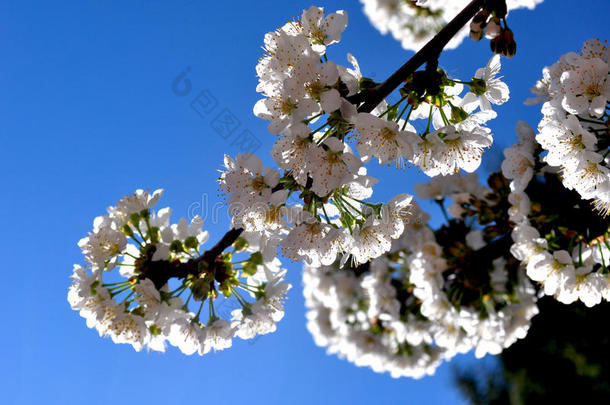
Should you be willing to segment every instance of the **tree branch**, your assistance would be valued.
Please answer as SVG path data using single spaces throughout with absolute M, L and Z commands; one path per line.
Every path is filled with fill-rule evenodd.
M 155 285 L 158 290 L 162 287 L 172 278 L 184 279 L 189 275 L 199 275 L 203 273 L 208 273 L 213 274 L 218 277 L 224 277 L 216 272 L 221 269 L 217 265 L 217 257 L 236 241 L 243 231 L 240 227 L 239 229 L 232 229 L 225 234 L 218 243 L 210 249 L 205 251 L 200 257 L 191 259 L 184 263 L 177 261 L 171 262 L 167 260 L 156 261 L 152 261 L 152 254 L 140 263 L 136 263 L 141 272 L 141 277 L 150 279 Z
M 359 112 L 370 112 L 385 98 L 420 67 L 425 63 L 432 60 L 437 60 L 440 54 L 449 41 L 455 36 L 462 27 L 470 21 L 481 8 L 483 4 L 483 0 L 473 0 L 452 20 L 409 60 L 401 67 L 382 83 L 371 89 L 365 90 L 348 98 L 349 101 L 355 104 L 364 102 L 358 109 Z
M 236 241 L 243 231 L 242 227 L 236 229 L 232 229 L 225 234 L 218 243 L 209 250 L 205 251 L 203 255 L 196 259 L 194 259 L 196 263 L 204 261 L 208 263 L 212 263 L 215 259 L 219 255 Z

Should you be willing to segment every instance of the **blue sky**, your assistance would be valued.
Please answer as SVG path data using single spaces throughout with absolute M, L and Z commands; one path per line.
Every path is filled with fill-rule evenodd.
M 213 403 L 366 404 L 381 400 L 396 403 L 431 404 L 462 403 L 451 383 L 451 365 L 441 367 L 435 376 L 417 380 L 390 378 L 327 355 L 314 344 L 305 326 L 299 264 L 286 263 L 293 287 L 278 331 L 250 343 L 237 340 L 232 349 L 202 357 L 183 355 L 173 347 L 164 354 L 139 352 L 99 337 L 68 305 L 66 296 L 72 265 L 83 260 L 76 242 L 90 230 L 93 218 L 104 213 L 106 207 L 137 188 L 166 189 L 159 207 L 172 206 L 175 220 L 220 201 L 215 180 L 223 155 L 241 152 L 238 135 L 247 129 L 261 144 L 258 154 L 270 165 L 269 149 L 275 138 L 266 131 L 266 123 L 253 116 L 252 108 L 257 99 L 254 65 L 261 54 L 262 36 L 312 4 L 304 1 L 208 2 L 190 0 L 73 1 L 51 2 L 1 0 L 0 5 L 0 50 L 4 61 L 0 70 L 0 131 L 1 141 L 0 176 L 6 198 L 0 199 L 4 231 L 0 236 L 3 251 L 4 299 L 0 389 L 3 404 L 53 404 L 164 403 L 168 400 Z M 510 102 L 498 108 L 499 117 L 489 123 L 496 137 L 481 173 L 497 168 L 500 151 L 513 141 L 516 121 L 522 119 L 535 126 L 540 118 L 539 108 L 521 104 L 544 67 L 593 36 L 608 40 L 607 1 L 546 1 L 535 10 L 511 12 L 509 22 L 519 44 L 515 59 L 503 61 L 503 73 L 512 93 Z M 410 57 L 391 37 L 380 35 L 367 21 L 357 1 L 319 1 L 327 10 L 347 9 L 351 21 L 340 45 L 331 48 L 333 60 L 344 64 L 347 51 L 357 56 L 364 74 L 380 81 Z M 455 77 L 467 79 L 491 57 L 488 42 L 466 42 L 456 50 L 444 53 L 439 64 Z M 404 172 L 372 165 L 370 173 L 381 179 L 375 198 L 382 202 L 398 192 L 412 192 L 412 185 L 425 179 L 413 169 Z M 240 126 L 224 138 L 215 131 L 213 120 L 223 110 L 238 118 Z M 214 241 L 227 230 L 226 214 L 214 220 L 209 214 L 205 225 Z M 187 68 L 192 91 L 182 97 L 172 90 L 172 81 Z M 215 101 L 213 112 L 198 114 L 189 104 L 200 93 Z M 459 365 L 480 366 L 470 355 L 457 358 Z

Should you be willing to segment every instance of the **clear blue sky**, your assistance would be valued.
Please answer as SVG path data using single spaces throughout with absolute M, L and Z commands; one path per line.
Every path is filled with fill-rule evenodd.
M 3 331 L 1 335 L 0 402 L 7 404 L 108 404 L 184 402 L 246 404 L 365 404 L 376 403 L 443 404 L 462 403 L 451 383 L 451 366 L 442 366 L 435 376 L 419 380 L 393 379 L 327 355 L 315 345 L 306 329 L 299 265 L 287 263 L 292 288 L 285 317 L 275 334 L 264 336 L 251 344 L 238 340 L 232 349 L 202 357 L 183 355 L 172 347 L 164 354 L 135 352 L 130 346 L 113 344 L 109 339 L 101 339 L 68 305 L 66 296 L 72 264 L 83 261 L 77 242 L 91 227 L 92 219 L 122 196 L 139 188 L 166 189 L 161 205 L 173 207 L 175 221 L 207 197 L 210 205 L 218 202 L 216 180 L 223 154 L 241 152 L 234 140 L 246 128 L 261 141 L 260 155 L 270 165 L 269 149 L 275 138 L 266 132 L 266 123 L 251 115 L 257 98 L 254 67 L 261 52 L 262 36 L 311 4 L 303 1 L 197 1 L 193 0 L 67 1 L 0 1 L 0 128 L 0 178 L 5 198 L 0 199 L 2 217 Z M 540 109 L 521 105 L 543 68 L 590 37 L 609 38 L 607 1 L 546 1 L 534 11 L 516 11 L 508 19 L 519 43 L 516 58 L 504 61 L 503 72 L 511 90 L 512 100 L 497 110 L 501 117 L 489 123 L 497 137 L 483 172 L 498 164 L 498 152 L 513 141 L 515 122 L 521 118 L 536 126 Z M 347 51 L 356 55 L 365 74 L 381 80 L 411 56 L 389 37 L 380 35 L 366 20 L 357 1 L 321 1 L 316 4 L 330 10 L 347 9 L 351 21 L 341 44 L 332 48 L 333 59 L 344 64 Z M 488 41 L 468 42 L 442 56 L 441 65 L 455 77 L 467 79 L 491 57 Z M 382 179 L 376 193 L 380 202 L 399 192 L 411 192 L 413 183 L 424 179 L 412 169 L 404 172 L 370 165 L 372 174 Z M 225 107 L 240 121 L 240 128 L 225 140 L 214 131 L 211 120 Z M 203 89 L 219 103 L 211 115 L 201 117 L 188 104 Z M 172 80 L 188 66 L 192 92 L 182 97 L 172 93 Z M 228 220 L 224 215 L 215 224 L 209 217 L 206 225 L 213 241 L 225 232 Z M 481 364 L 464 355 L 457 363 L 476 367 Z

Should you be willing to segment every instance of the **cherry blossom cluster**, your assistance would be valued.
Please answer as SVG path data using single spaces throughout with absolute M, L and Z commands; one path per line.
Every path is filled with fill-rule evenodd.
M 509 210 L 510 220 L 516 224 L 512 233 L 514 243 L 510 249 L 513 256 L 524 263 L 528 277 L 541 284 L 543 294 L 554 296 L 558 301 L 568 304 L 579 300 L 590 307 L 600 303 L 602 299 L 610 300 L 610 274 L 607 267 L 610 259 L 610 246 L 607 241 L 608 223 L 596 215 L 587 204 L 583 205 L 579 195 L 570 196 L 557 179 L 558 175 L 553 168 L 544 164 L 545 158 L 541 159 L 535 141 L 541 136 L 534 137 L 534 132 L 527 124 L 520 122 L 517 127 L 518 142 L 504 151 L 505 159 L 502 165 L 502 170 L 505 177 L 511 180 L 511 192 L 508 198 L 511 205 Z M 584 224 L 592 223 L 595 229 L 578 229 Z M 556 211 L 561 205 L 566 205 L 569 212 Z M 553 193 L 552 187 L 554 180 L 558 186 L 559 192 Z M 545 203 L 540 202 L 544 197 Z
M 347 24 L 347 15 L 343 10 L 325 16 L 324 9 L 312 6 L 296 20 L 265 36 L 265 53 L 256 68 L 259 79 L 257 90 L 265 96 L 254 107 L 254 114 L 269 121 L 269 131 L 280 135 L 270 153 L 283 173 L 263 167 L 260 158 L 250 154 L 239 155 L 234 159 L 225 157 L 225 169 L 220 176 L 220 187 L 227 194 L 234 225 L 259 236 L 261 245 L 271 252 L 280 244 L 283 255 L 294 260 L 303 260 L 314 266 L 332 264 L 340 253 L 345 260 L 363 263 L 388 251 L 392 241 L 402 233 L 404 218 L 408 213 L 411 197 L 405 194 L 398 195 L 386 204 L 374 204 L 363 201 L 372 195 L 372 186 L 377 180 L 367 175 L 361 160 L 345 141 L 352 126 L 350 119 L 357 116 L 356 107 L 345 99 L 360 90 L 361 74 L 356 59 L 348 55 L 354 69 L 339 66 L 326 58 L 326 47 L 338 42 Z M 287 205 L 287 198 L 293 193 L 299 196 L 304 204 Z M 320 126 L 314 130 L 310 125 Z
M 426 1 L 394 0 L 361 0 L 364 6 L 364 11 L 372 24 L 384 35 L 390 32 L 395 39 L 399 41 L 404 49 L 417 51 L 435 35 L 468 4 L 470 0 L 430 0 Z M 506 0 L 507 10 L 525 8 L 532 9 L 544 0 Z M 493 39 L 500 31 L 500 22 L 492 16 L 488 24 L 479 24 L 481 34 L 485 29 L 485 35 Z M 465 27 L 447 43 L 446 49 L 453 49 L 459 46 L 469 34 L 469 29 Z
M 283 300 L 290 285 L 282 282 L 285 272 L 276 258 L 268 262 L 243 239 L 234 243 L 234 253 L 227 252 L 216 258 L 213 264 L 201 260 L 201 245 L 208 240 L 208 233 L 202 230 L 203 221 L 197 216 L 189 224 L 183 217 L 178 223 L 170 224 L 171 208 L 152 210 L 161 196 L 162 189 L 151 193 L 140 190 L 119 200 L 115 206 L 108 208 L 108 214 L 95 219 L 92 232 L 78 243 L 87 261 L 84 266 L 75 265 L 68 297 L 69 304 L 86 319 L 88 327 L 96 329 L 101 336 L 107 335 L 116 343 L 129 343 L 138 351 L 145 347 L 151 350 L 165 351 L 166 341 L 186 354 L 199 353 L 200 355 L 230 347 L 235 336 L 245 339 L 274 331 L 277 323 L 283 316 Z M 238 301 L 227 319 L 215 309 L 225 304 L 230 297 Z M 247 258 L 236 261 L 233 255 L 240 253 Z
M 542 112 L 544 116 L 538 126 L 538 133 L 536 140 L 547 153 L 543 160 L 550 166 L 560 168 L 564 185 L 569 189 L 575 189 L 584 199 L 591 200 L 604 215 L 610 208 L 610 171 L 608 157 L 608 151 L 610 132 L 610 81 L 609 48 L 599 39 L 592 39 L 585 42 L 581 51 L 567 53 L 551 66 L 543 68 L 543 76 L 531 90 L 538 97 L 525 101 L 529 104 L 543 101 Z
M 382 164 L 392 164 L 402 168 L 407 162 L 417 166 L 430 176 L 451 174 L 461 169 L 471 172 L 479 166 L 483 150 L 492 144 L 490 130 L 483 124 L 497 115 L 490 106 L 508 101 L 508 89 L 498 76 L 500 65 L 499 57 L 495 56 L 467 82 L 450 79 L 440 68 L 414 75 L 401 90 L 401 99 L 391 106 L 384 101 L 370 113 L 359 111 L 349 98 L 373 82 L 361 76 L 358 62 L 349 54 L 353 69 L 337 65 L 326 57 L 326 47 L 338 42 L 347 24 L 347 15 L 343 10 L 325 16 L 324 9 L 312 6 L 299 17 L 265 36 L 265 53 L 256 68 L 259 79 L 258 90 L 264 97 L 255 104 L 254 114 L 270 122 L 268 130 L 279 136 L 270 153 L 283 173 L 263 166 L 261 159 L 251 154 L 226 157 L 219 181 L 221 190 L 226 194 L 232 216 L 232 225 L 257 238 L 262 249 L 272 256 L 279 245 L 284 256 L 313 266 L 330 265 L 340 256 L 341 261 L 362 264 L 389 251 L 392 240 L 400 236 L 409 213 L 411 196 L 402 193 L 385 204 L 368 203 L 377 179 L 368 176 L 363 164 L 375 158 Z M 423 120 L 421 134 L 409 121 Z M 288 204 L 290 195 L 299 196 L 300 204 Z M 430 88 L 425 83 L 435 78 L 436 87 Z M 466 86 L 470 91 L 459 97 Z
M 447 77 L 446 73 L 439 69 L 435 72 L 421 72 L 413 77 L 401 90 L 402 98 L 392 106 L 382 103 L 378 109 L 382 111 L 379 115 L 360 113 L 352 120 L 355 131 L 356 146 L 364 161 L 376 156 L 381 164 L 393 163 L 400 167 L 406 162 L 418 167 L 429 176 L 446 175 L 453 174 L 461 169 L 471 173 L 480 166 L 483 151 L 491 146 L 493 140 L 490 129 L 484 124 L 497 116 L 490 105 L 501 105 L 509 99 L 509 89 L 498 75 L 501 67 L 500 56 L 493 56 L 486 66 L 477 70 L 471 81 L 464 82 Z M 427 81 L 431 79 L 440 81 L 438 88 L 422 88 L 420 83 L 422 79 Z M 468 91 L 461 97 L 466 87 Z
M 408 270 L 390 262 L 390 256 L 397 255 L 403 242 L 410 235 L 417 236 L 422 228 L 420 224 L 423 214 L 415 204 L 411 223 L 406 227 L 402 237 L 394 243 L 390 254 L 375 259 L 365 266 L 369 270 L 361 274 L 351 270 L 340 269 L 338 265 L 318 267 L 304 266 L 303 278 L 308 320 L 307 326 L 317 345 L 326 347 L 330 354 L 336 354 L 359 366 L 371 367 L 375 372 L 389 372 L 394 377 L 421 377 L 427 374 L 432 374 L 443 358 L 444 350 L 432 344 L 429 321 L 419 315 L 420 305 L 414 297 L 402 303 L 404 294 L 411 296 Z
M 309 202 L 306 207 L 298 204 L 286 206 L 286 198 L 294 186 L 292 178 L 285 178 L 283 183 L 279 183 L 279 173 L 270 168 L 264 169 L 259 158 L 251 154 L 238 154 L 235 159 L 225 157 L 225 168 L 219 180 L 221 189 L 228 194 L 229 209 L 233 216 L 233 224 L 242 228 L 247 236 L 255 241 L 266 259 L 274 256 L 279 245 L 284 256 L 316 266 L 332 264 L 341 253 L 343 263 L 351 257 L 353 262 L 364 263 L 370 259 L 379 256 L 390 249 L 391 241 L 400 235 L 409 216 L 412 197 L 406 193 L 398 195 L 385 204 L 374 205 L 360 200 L 372 194 L 370 186 L 375 180 L 365 175 L 365 171 L 360 170 L 359 179 L 345 182 L 327 198 L 333 205 L 315 197 L 315 193 L 302 187 L 301 193 L 311 193 Z M 327 179 L 335 173 L 329 171 Z M 280 184 L 284 188 L 276 190 Z
M 369 265 L 346 271 L 335 265 L 317 268 L 304 266 L 304 293 L 306 298 L 308 327 L 317 344 L 359 366 L 367 366 L 378 372 L 388 372 L 394 377 L 408 376 L 418 378 L 431 373 L 445 360 L 474 349 L 478 358 L 488 353 L 496 354 L 526 335 L 532 318 L 537 312 L 535 290 L 508 252 L 494 259 L 477 263 L 480 269 L 459 262 L 488 244 L 481 231 L 468 225 L 462 220 L 452 220 L 449 225 L 434 232 L 427 224 L 429 216 L 414 204 L 412 219 L 389 253 L 371 261 Z M 458 201 L 468 194 L 471 200 L 477 198 L 471 192 L 483 195 L 491 191 L 478 183 L 475 175 L 438 178 L 418 188 L 423 196 L 440 200 L 446 196 L 453 196 Z

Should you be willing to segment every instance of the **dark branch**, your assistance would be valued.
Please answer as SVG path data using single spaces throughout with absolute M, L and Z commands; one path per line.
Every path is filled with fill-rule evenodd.
M 205 273 L 211 273 L 218 277 L 217 270 L 223 270 L 217 263 L 216 258 L 221 254 L 236 241 L 243 231 L 240 227 L 239 229 L 232 229 L 225 234 L 218 243 L 198 258 L 191 259 L 185 263 L 177 261 L 171 262 L 166 260 L 158 261 L 154 261 L 147 259 L 138 266 L 141 272 L 143 278 L 149 278 L 155 285 L 159 289 L 165 285 L 169 279 L 174 278 L 183 279 L 190 275 L 196 276 Z
M 363 91 L 348 98 L 349 101 L 355 104 L 363 103 L 357 110 L 361 112 L 370 112 L 384 99 L 390 94 L 421 66 L 425 63 L 429 61 L 437 60 L 442 51 L 449 41 L 457 34 L 460 29 L 470 21 L 481 8 L 483 4 L 483 0 L 473 0 L 431 40 L 423 47 L 409 60 L 385 81 L 377 86 L 371 89 Z
M 196 259 L 194 259 L 196 263 L 203 262 L 212 263 L 218 255 L 219 255 L 236 241 L 243 231 L 242 227 L 237 229 L 232 229 L 226 233 L 218 243 L 209 250 L 205 251 L 203 255 Z

